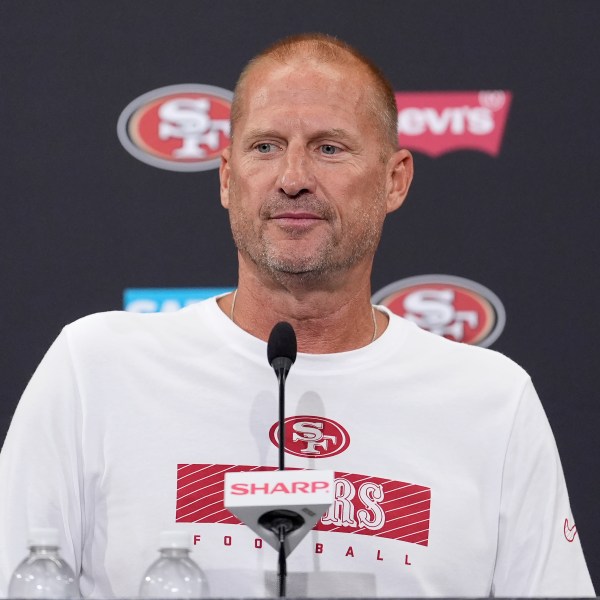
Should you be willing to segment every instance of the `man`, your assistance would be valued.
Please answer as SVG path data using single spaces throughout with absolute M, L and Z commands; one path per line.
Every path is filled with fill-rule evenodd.
M 552 434 L 528 376 L 511 361 L 493 352 L 444 340 L 370 304 L 370 273 L 384 218 L 404 202 L 412 177 L 412 157 L 397 147 L 393 91 L 377 69 L 345 44 L 327 36 L 311 35 L 284 40 L 252 61 L 238 81 L 232 112 L 232 145 L 222 154 L 220 199 L 228 211 L 239 256 L 239 285 L 234 293 L 169 314 L 147 315 L 112 313 L 90 316 L 65 328 L 44 359 L 20 403 L 2 453 L 0 515 L 2 590 L 21 555 L 29 526 L 59 527 L 64 557 L 80 574 L 84 597 L 134 596 L 142 573 L 153 558 L 160 530 L 179 528 L 194 536 L 194 557 L 205 571 L 212 596 L 273 596 L 276 592 L 276 554 L 222 508 L 224 472 L 277 466 L 276 381 L 266 359 L 266 341 L 274 324 L 282 319 L 294 325 L 300 353 L 288 379 L 287 404 L 290 432 L 286 446 L 288 467 L 336 470 L 336 501 L 308 538 L 289 556 L 289 596 L 593 596 Z

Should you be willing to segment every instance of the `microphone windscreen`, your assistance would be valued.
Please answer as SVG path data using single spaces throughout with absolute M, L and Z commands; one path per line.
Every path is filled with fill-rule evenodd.
M 293 363 L 295 362 L 297 353 L 297 344 L 295 331 L 291 325 L 287 322 L 282 321 L 275 325 L 270 334 L 267 347 L 267 352 L 268 360 L 271 365 L 276 358 L 287 358 Z

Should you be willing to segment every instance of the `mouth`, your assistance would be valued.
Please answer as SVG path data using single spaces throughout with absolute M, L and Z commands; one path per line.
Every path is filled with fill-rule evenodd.
M 271 216 L 272 219 L 277 220 L 326 220 L 322 215 L 308 211 L 286 211 L 284 212 L 276 213 Z
M 305 228 L 325 220 L 321 215 L 315 213 L 304 211 L 284 211 L 286 212 L 277 213 L 271 216 L 271 220 L 275 221 L 280 226 L 284 228 Z
M 304 219 L 323 220 L 323 217 L 321 215 L 307 211 L 284 211 L 286 212 L 277 213 L 271 216 L 272 219 Z

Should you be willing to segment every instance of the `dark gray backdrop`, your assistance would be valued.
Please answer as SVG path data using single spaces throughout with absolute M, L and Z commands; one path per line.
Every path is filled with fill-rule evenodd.
M 405 207 L 389 218 L 374 273 L 374 291 L 402 277 L 431 273 L 459 275 L 486 285 L 499 295 L 507 310 L 507 328 L 494 346 L 530 371 L 554 429 L 570 489 L 573 508 L 596 588 L 600 587 L 600 518 L 597 514 L 599 460 L 597 438 L 600 410 L 596 402 L 599 374 L 595 344 L 598 337 L 598 242 L 600 171 L 599 126 L 600 4 L 594 0 L 507 2 L 455 1 L 229 1 L 3 1 L 0 5 L 0 49 L 2 180 L 0 255 L 2 340 L 0 434 L 2 440 L 19 395 L 44 352 L 64 324 L 91 312 L 121 308 L 124 287 L 181 287 L 235 285 L 236 263 L 225 214 L 219 205 L 217 172 L 175 173 L 147 166 L 126 154 L 115 135 L 116 120 L 125 106 L 140 94 L 165 85 L 194 82 L 232 89 L 239 71 L 250 56 L 281 36 L 302 31 L 325 31 L 353 43 L 380 64 L 398 91 L 506 89 L 514 93 L 502 149 L 498 158 L 472 151 L 454 152 L 435 159 L 417 153 L 415 183 Z

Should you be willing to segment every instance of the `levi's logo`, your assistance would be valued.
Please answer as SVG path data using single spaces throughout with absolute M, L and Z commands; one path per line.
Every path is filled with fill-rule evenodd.
M 396 100 L 398 108 L 398 124 L 399 142 L 402 147 L 436 157 L 448 152 L 459 150 L 471 150 L 480 151 L 495 157 L 499 154 L 512 97 L 509 91 L 481 91 L 461 92 L 428 92 L 396 93 Z
M 338 423 L 328 418 L 302 415 L 285 418 L 285 451 L 290 454 L 307 458 L 322 458 L 334 456 L 341 453 L 347 449 L 350 443 L 350 437 L 347 431 Z M 270 428 L 269 437 L 274 446 L 279 447 L 279 423 L 277 422 Z
M 335 472 L 334 501 L 328 511 L 318 522 L 314 530 L 381 537 L 428 547 L 431 500 L 431 489 L 425 486 L 367 475 L 342 472 Z M 224 480 L 226 472 L 277 471 L 275 467 L 213 464 L 178 464 L 177 472 L 176 523 L 242 524 L 224 505 Z M 297 482 L 301 482 L 301 469 L 290 469 L 299 473 Z M 269 489 L 271 493 L 290 493 L 279 490 Z M 248 488 L 240 488 L 240 492 L 249 492 Z

